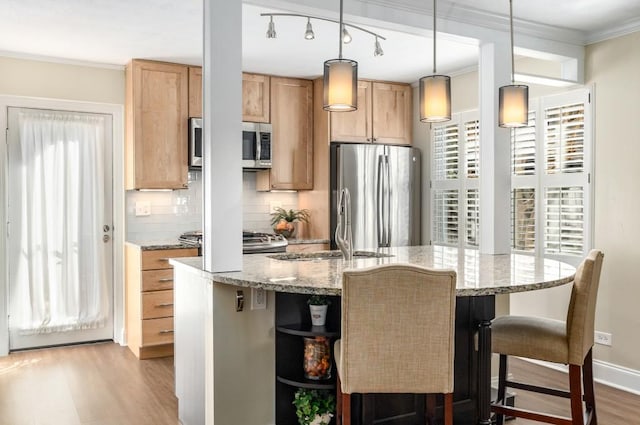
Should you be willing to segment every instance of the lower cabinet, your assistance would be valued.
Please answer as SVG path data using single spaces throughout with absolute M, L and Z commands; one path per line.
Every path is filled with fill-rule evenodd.
M 168 262 L 168 258 L 197 256 L 197 249 L 188 248 L 172 249 L 144 250 L 140 246 L 132 244 L 126 244 L 125 248 L 126 288 L 126 322 L 127 344 L 131 351 L 140 359 L 169 356 L 173 355 L 174 329 L 173 313 L 174 315 L 173 269 Z

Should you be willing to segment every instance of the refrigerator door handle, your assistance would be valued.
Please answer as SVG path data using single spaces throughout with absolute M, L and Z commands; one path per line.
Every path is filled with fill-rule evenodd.
M 385 156 L 382 155 L 378 156 L 377 189 L 377 198 L 376 202 L 377 212 L 377 223 L 378 245 L 380 247 L 384 247 L 386 239 L 386 222 L 384 214 L 384 199 L 385 189 L 384 160 Z
M 389 156 L 385 154 L 385 192 L 384 199 L 386 203 L 386 208 L 385 215 L 386 220 L 385 227 L 386 227 L 385 234 L 385 247 L 391 246 L 391 212 L 390 210 L 391 206 L 391 202 L 390 173 Z

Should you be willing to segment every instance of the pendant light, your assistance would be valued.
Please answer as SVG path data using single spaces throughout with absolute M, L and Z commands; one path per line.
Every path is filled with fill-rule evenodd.
M 342 58 L 343 30 L 344 30 L 343 19 L 343 0 L 340 0 L 339 43 L 339 54 L 338 59 L 332 59 L 324 62 L 324 84 L 323 109 L 328 111 L 339 112 L 344 112 L 357 110 L 357 62 L 352 60 Z
M 516 85 L 514 78 L 514 53 L 513 30 L 513 23 L 512 0 L 509 0 L 510 12 L 511 73 L 511 85 L 503 86 L 499 88 L 499 127 L 513 128 L 527 126 L 528 124 L 528 86 L 524 85 Z
M 420 122 L 430 122 L 428 123 L 449 121 L 451 118 L 451 94 L 450 77 L 445 75 L 436 75 L 436 0 L 433 0 L 433 75 L 422 77 L 419 82 L 420 102 Z

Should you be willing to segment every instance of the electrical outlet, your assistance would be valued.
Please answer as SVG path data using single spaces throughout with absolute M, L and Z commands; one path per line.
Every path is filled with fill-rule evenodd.
M 608 346 L 612 346 L 612 334 L 598 331 L 596 331 L 595 334 L 595 343 L 602 345 Z
M 135 215 L 138 216 L 147 216 L 151 215 L 150 207 L 150 203 L 148 202 L 139 201 L 135 203 Z
M 267 294 L 265 290 L 261 288 L 251 288 L 251 310 L 257 310 L 266 309 L 267 299 Z

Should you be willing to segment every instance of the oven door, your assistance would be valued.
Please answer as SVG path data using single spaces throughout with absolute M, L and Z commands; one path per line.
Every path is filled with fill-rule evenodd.
M 201 169 L 202 165 L 202 118 L 189 118 L 189 169 Z

